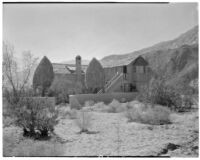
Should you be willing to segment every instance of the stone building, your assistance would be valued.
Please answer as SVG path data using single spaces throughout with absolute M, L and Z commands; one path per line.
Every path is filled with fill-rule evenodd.
M 98 91 L 99 94 L 105 92 L 132 92 L 139 91 L 142 86 L 147 83 L 150 77 L 149 66 L 148 68 L 148 63 L 142 56 L 138 56 L 134 58 L 121 64 L 109 66 L 103 64 L 102 66 L 103 66 L 105 73 L 105 78 L 106 82 L 103 90 Z M 76 56 L 76 64 L 66 64 L 52 63 L 55 75 L 55 78 L 63 78 L 67 80 L 65 81 L 69 81 L 74 85 L 78 83 L 85 87 L 85 76 L 86 70 L 88 66 L 86 65 L 82 65 L 81 62 L 81 58 L 80 56 Z

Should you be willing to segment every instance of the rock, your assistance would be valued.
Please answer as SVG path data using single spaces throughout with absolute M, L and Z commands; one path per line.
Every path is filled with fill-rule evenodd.
M 166 149 L 169 150 L 173 151 L 174 150 L 179 148 L 180 146 L 181 145 L 177 145 L 172 143 L 168 143 L 166 146 Z

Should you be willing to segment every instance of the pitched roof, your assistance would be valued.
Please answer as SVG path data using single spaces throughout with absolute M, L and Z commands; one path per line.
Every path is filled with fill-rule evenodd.
M 71 73 L 69 69 L 67 68 L 65 64 L 56 63 L 52 63 L 54 73 L 65 74 L 70 74 Z
M 124 58 L 126 59 L 119 59 L 114 61 L 114 62 L 113 64 L 113 60 L 111 60 L 101 61 L 101 63 L 104 69 L 105 68 L 110 68 L 120 66 L 128 65 L 137 59 L 137 58 L 141 57 L 144 58 L 141 56 L 135 55 L 135 56 Z
M 68 74 L 75 73 L 76 67 L 76 65 L 74 64 L 68 64 L 56 63 L 52 63 L 53 67 L 54 73 L 64 74 Z M 83 65 L 81 66 L 82 70 L 82 73 L 85 73 L 87 68 L 87 65 Z
M 74 64 L 66 64 L 66 65 L 71 71 L 75 71 L 76 69 L 76 65 Z M 85 73 L 88 66 L 89 65 L 81 65 L 82 72 Z

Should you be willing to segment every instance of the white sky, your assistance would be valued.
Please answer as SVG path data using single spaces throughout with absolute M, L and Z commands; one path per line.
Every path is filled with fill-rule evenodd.
M 123 54 L 141 49 L 152 45 L 159 42 L 169 40 L 174 38 L 198 24 L 198 18 L 197 3 L 182 3 L 160 4 L 124 4 L 120 3 L 114 4 L 66 4 L 3 4 L 3 39 L 13 44 L 17 53 L 19 54 L 25 50 L 30 50 L 37 57 L 41 58 L 45 55 L 53 62 L 60 62 L 74 59 L 78 54 L 84 59 L 92 60 L 93 56 L 99 59 L 111 54 Z

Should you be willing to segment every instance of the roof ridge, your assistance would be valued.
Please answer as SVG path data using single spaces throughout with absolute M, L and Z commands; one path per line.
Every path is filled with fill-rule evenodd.
M 62 65 L 75 66 L 77 64 L 73 64 L 61 63 L 51 63 L 53 64 Z M 81 66 L 87 66 L 89 65 L 84 64 L 81 64 Z

